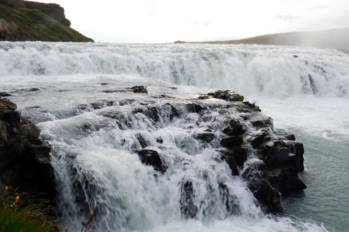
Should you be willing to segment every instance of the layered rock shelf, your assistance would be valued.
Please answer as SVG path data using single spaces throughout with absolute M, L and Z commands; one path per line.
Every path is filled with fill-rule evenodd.
M 231 176 L 241 176 L 246 182 L 248 187 L 258 201 L 263 210 L 268 213 L 279 213 L 283 211 L 280 201 L 281 194 L 286 195 L 294 191 L 304 190 L 307 186 L 299 179 L 298 174 L 304 170 L 304 151 L 303 144 L 295 141 L 295 135 L 274 131 L 272 118 L 262 114 L 260 108 L 253 103 L 244 101 L 244 97 L 231 91 L 218 91 L 213 93 L 203 94 L 197 98 L 175 101 L 173 97 L 165 95 L 149 97 L 157 100 L 157 106 L 153 105 L 151 100 L 147 102 L 139 102 L 135 99 L 126 99 L 116 102 L 106 100 L 78 106 L 79 110 L 86 111 L 97 110 L 116 105 L 122 106 L 135 104 L 139 103 L 140 107 L 133 110 L 132 114 L 142 114 L 156 126 L 167 120 L 166 124 L 171 123 L 187 114 L 193 113 L 198 115 L 198 119 L 195 123 L 199 128 L 184 128 L 191 131 L 192 139 L 198 142 L 201 146 L 214 148 L 220 156 L 221 161 L 227 163 L 231 171 Z M 138 154 L 143 164 L 152 166 L 161 174 L 166 173 L 167 165 L 162 161 L 160 153 L 147 147 L 151 144 L 140 133 L 136 137 L 143 150 L 134 149 L 134 153 Z M 193 202 L 195 197 L 192 182 L 183 182 L 181 186 L 181 198 L 180 202 L 182 213 L 187 217 L 194 218 L 199 209 Z M 100 112 L 102 116 L 112 118 L 121 130 L 131 129 L 135 119 L 131 116 L 117 111 L 111 110 Z M 227 210 L 234 214 L 239 210 L 229 202 L 229 190 L 223 183 L 219 186 L 222 200 L 226 201 Z M 142 89 L 142 91 L 134 91 L 134 93 L 149 94 L 144 86 L 136 86 L 127 90 L 116 89 L 102 91 L 109 94 L 124 92 L 131 92 L 135 89 Z M 160 150 L 163 142 L 163 138 L 157 138 L 158 146 Z M 199 133 L 196 132 L 200 127 L 203 131 Z M 218 115 L 213 115 L 212 112 L 218 112 Z M 163 112 L 166 112 L 165 120 Z M 231 114 L 232 110 L 236 114 Z
M 231 177 L 240 176 L 263 210 L 268 213 L 281 213 L 283 209 L 280 202 L 281 195 L 286 195 L 294 191 L 304 190 L 307 186 L 299 179 L 298 174 L 304 170 L 304 151 L 303 144 L 295 141 L 295 136 L 274 130 L 272 119 L 262 113 L 258 106 L 252 103 L 244 101 L 244 97 L 231 91 L 217 91 L 213 93 L 203 94 L 195 98 L 187 99 L 177 99 L 168 95 L 151 96 L 145 86 L 135 86 L 123 91 L 136 95 L 142 94 L 147 98 L 123 99 L 118 101 L 106 100 L 76 106 L 77 113 L 104 109 L 96 114 L 113 121 L 120 130 L 131 129 L 135 119 L 132 115 L 142 115 L 156 128 L 173 123 L 178 119 L 184 119 L 191 114 L 195 114 L 195 121 L 196 129 L 185 124 L 180 125 L 191 134 L 191 140 L 203 147 L 213 148 L 212 156 L 219 158 L 218 162 L 229 167 Z M 0 176 L 2 184 L 33 194 L 46 193 L 51 202 L 55 196 L 54 179 L 52 167 L 50 163 L 50 146 L 39 137 L 41 131 L 28 120 L 22 117 L 16 110 L 16 105 L 8 100 L 0 98 Z M 164 141 L 161 137 L 156 138 L 157 149 L 140 133 L 134 136 L 138 140 L 139 146 L 127 145 L 127 141 L 123 141 L 140 160 L 144 165 L 151 166 L 160 175 L 165 175 L 168 170 L 169 166 L 163 158 L 161 152 Z M 188 218 L 194 218 L 201 206 L 194 203 L 195 193 L 193 183 L 184 180 L 180 185 L 180 206 L 182 214 Z M 219 183 L 220 198 L 229 213 L 234 214 L 239 213 L 239 209 L 224 183 Z M 84 205 L 83 186 L 93 186 L 94 183 L 80 182 L 75 183 L 76 201 Z M 133 105 L 132 114 L 126 114 L 110 106 L 126 106 Z M 81 129 L 86 133 L 90 133 L 94 130 L 100 130 L 86 123 Z M 102 91 L 111 95 L 122 91 L 113 89 Z M 102 84 L 108 87 L 108 82 Z

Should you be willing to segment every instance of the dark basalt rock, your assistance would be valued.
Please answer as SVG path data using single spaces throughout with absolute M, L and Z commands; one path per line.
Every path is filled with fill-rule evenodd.
M 180 205 L 181 212 L 184 217 L 187 218 L 195 218 L 197 213 L 199 209 L 198 208 L 194 203 L 194 197 L 195 199 L 194 191 L 193 187 L 192 182 L 188 181 L 183 184 L 182 184 L 180 192 L 181 192 Z
M 234 176 L 239 175 L 239 169 L 237 168 L 242 168 L 247 159 L 247 152 L 245 148 L 239 147 L 232 147 L 231 150 L 222 150 L 218 151 L 221 153 L 221 159 L 225 161 L 231 169 L 233 177 Z
M 249 181 L 257 178 L 258 177 L 259 179 L 263 177 L 267 170 L 266 164 L 261 160 L 255 160 L 252 162 L 247 162 L 246 165 L 247 166 L 244 170 L 242 174 L 242 177 Z
M 137 152 L 139 156 L 142 163 L 146 165 L 152 166 L 154 169 L 154 170 L 158 171 L 162 173 L 165 173 L 167 168 L 165 165 L 163 165 L 161 158 L 157 151 L 145 149 Z
M 252 109 L 260 112 L 262 110 L 257 106 L 254 104 L 256 103 L 250 103 L 249 101 L 245 101 L 242 103 Z
M 142 148 L 143 148 L 147 147 L 149 143 L 144 138 L 141 134 L 136 134 L 135 136 L 139 142 Z
M 231 119 L 228 124 L 229 126 L 224 128 L 222 132 L 229 136 L 238 136 L 242 135 L 245 131 L 245 130 L 240 122 L 236 119 Z
M 20 113 L 19 113 L 15 111 L 11 111 L 13 112 L 8 112 L 1 115 L 1 119 L 6 122 L 12 127 L 18 127 L 20 123 Z
M 254 127 L 261 128 L 269 127 L 273 129 L 273 123 L 272 118 L 262 115 L 256 115 L 248 119 L 248 120 Z
M 17 109 L 17 105 L 6 99 L 1 99 L 0 97 L 0 113 L 2 114 L 12 112 Z
M 201 141 L 205 143 L 209 143 L 215 138 L 215 134 L 211 133 L 197 133 L 199 134 L 194 134 L 193 138 L 194 137 L 196 139 Z
M 225 91 L 219 90 L 215 92 L 214 91 L 213 97 L 228 101 L 243 101 L 244 99 L 245 98 L 241 95 L 235 93 L 231 91 L 227 90 Z
M 279 169 L 279 168 L 272 171 L 270 171 L 266 172 L 266 176 L 269 180 L 272 186 L 277 189 L 284 195 L 286 195 L 293 191 L 298 190 L 302 190 L 306 188 L 306 186 L 299 178 L 296 171 L 293 167 L 285 167 L 287 168 Z
M 258 154 L 260 158 L 266 163 L 268 167 L 273 168 L 288 166 L 295 168 L 297 173 L 304 170 L 304 160 L 303 156 L 304 152 L 303 144 L 291 141 L 275 141 L 271 142 L 266 143 L 258 149 Z
M 52 203 L 55 197 L 56 193 L 54 186 L 54 180 L 53 169 L 50 162 L 50 153 L 51 149 L 48 143 L 44 142 L 39 136 L 41 130 L 38 128 L 27 119 L 20 117 L 20 113 L 14 110 L 17 108 L 15 104 L 5 99 L 0 99 L 0 181 L 4 184 L 16 189 L 20 192 L 26 192 L 31 195 L 35 195 L 45 193 L 45 197 L 49 199 Z
M 266 141 L 270 141 L 270 139 L 271 139 L 267 129 L 262 129 L 258 131 L 257 131 L 250 135 L 250 139 L 249 137 L 248 140 L 252 145 L 255 149 L 256 148 L 261 144 Z
M 0 97 L 7 97 L 12 96 L 12 95 L 6 92 L 0 92 Z
M 238 205 L 236 197 L 230 194 L 230 192 L 228 188 L 225 184 L 221 183 L 219 185 L 219 190 L 220 198 L 223 204 L 224 204 L 229 215 L 235 214 L 235 215 L 240 213 L 241 211 Z
M 123 127 L 127 127 L 128 128 L 132 126 L 131 121 L 132 123 L 132 118 L 128 115 L 121 112 L 109 111 L 108 112 L 104 112 L 100 113 L 100 115 L 106 117 L 111 118 L 116 120 L 116 123 L 120 129 L 126 129 Z
M 21 131 L 22 133 L 28 141 L 32 142 L 36 142 L 38 140 L 41 130 L 34 125 L 32 124 L 26 124 L 28 125 L 24 125 L 21 127 Z
M 130 88 L 132 89 L 134 93 L 144 93 L 148 94 L 148 93 L 147 89 L 143 86 L 135 86 Z
M 188 103 L 190 104 L 186 104 L 186 109 L 187 107 L 188 112 L 193 113 L 199 113 L 204 109 L 201 105 L 194 103 Z
M 178 116 L 180 115 L 178 111 L 175 107 L 168 103 L 166 103 L 163 107 L 162 105 L 163 110 L 165 110 L 169 117 L 171 121 L 176 117 L 180 117 Z
M 269 213 L 273 212 L 274 213 L 281 213 L 283 212 L 283 208 L 281 207 L 280 200 L 280 195 L 277 190 L 272 187 L 267 181 L 263 180 L 252 180 L 248 183 L 248 187 L 255 197 L 259 202 L 265 212 Z
M 222 146 L 227 148 L 229 149 L 233 147 L 241 145 L 243 142 L 243 137 L 241 136 L 232 136 L 228 137 L 222 138 L 221 143 Z
M 142 113 L 148 117 L 148 118 L 153 120 L 153 122 L 157 122 L 161 119 L 160 118 L 158 114 L 158 109 L 155 107 L 148 107 L 144 108 L 140 108 L 133 111 L 134 115 L 136 113 Z

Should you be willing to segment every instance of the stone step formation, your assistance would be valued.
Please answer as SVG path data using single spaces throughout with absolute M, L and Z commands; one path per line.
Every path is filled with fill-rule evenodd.
M 142 114 L 156 126 L 164 117 L 161 112 L 165 112 L 169 124 L 181 116 L 184 108 L 187 113 L 194 113 L 198 115 L 197 126 L 204 131 L 198 132 L 189 126 L 185 129 L 192 130 L 192 138 L 203 146 L 210 146 L 218 153 L 221 161 L 229 166 L 232 176 L 240 176 L 246 183 L 247 188 L 251 191 L 261 207 L 267 213 L 281 213 L 283 210 L 280 199 L 281 195 L 286 195 L 292 192 L 305 189 L 306 185 L 299 179 L 298 174 L 304 170 L 304 151 L 303 144 L 295 141 L 295 136 L 274 130 L 272 119 L 262 114 L 258 106 L 244 100 L 243 96 L 230 91 L 218 91 L 212 93 L 204 94 L 195 99 L 173 103 L 172 97 L 166 95 L 149 97 L 157 100 L 159 104 L 155 106 L 150 103 L 140 102 L 140 109 L 133 109 L 133 114 Z M 31 194 L 45 193 L 52 203 L 56 195 L 54 184 L 54 178 L 50 158 L 51 149 L 48 143 L 40 137 L 40 130 L 26 118 L 21 117 L 16 105 L 7 99 L 0 98 L 0 173 L 1 183 Z M 169 169 L 157 150 L 149 148 L 149 141 L 140 133 L 135 136 L 143 149 L 131 148 L 144 165 L 152 166 L 158 175 L 162 175 Z M 193 183 L 187 181 L 180 186 L 181 197 L 180 202 L 182 214 L 188 218 L 194 218 L 199 210 L 199 206 L 194 204 L 195 193 Z M 124 99 L 117 102 L 109 101 L 100 101 L 76 106 L 79 113 L 101 109 L 116 105 L 126 105 L 133 104 L 138 100 L 132 99 Z M 101 112 L 101 116 L 114 120 L 122 131 L 132 127 L 132 117 L 112 109 Z M 220 199 L 224 201 L 228 212 L 234 214 L 239 212 L 238 206 L 234 204 L 234 199 L 226 185 L 222 182 L 219 186 Z M 124 91 L 148 95 L 147 89 L 143 86 L 135 86 Z M 76 199 L 83 199 L 84 190 L 79 190 L 85 184 L 93 186 L 93 183 L 75 183 L 76 193 L 81 195 Z M 99 129 L 87 124 L 81 129 L 87 133 Z M 164 140 L 159 137 L 156 140 L 160 151 Z M 77 156 L 71 155 L 72 160 Z M 11 94 L 2 94 L 6 96 Z

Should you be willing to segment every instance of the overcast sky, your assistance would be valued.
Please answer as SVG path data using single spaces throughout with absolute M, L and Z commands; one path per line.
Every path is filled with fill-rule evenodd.
M 173 42 L 177 40 L 193 41 L 212 40 L 224 40 L 244 38 L 259 35 L 285 32 L 315 30 L 349 27 L 349 0 L 218 0 L 101 0 L 97 1 L 57 0 L 36 0 L 42 2 L 60 4 L 65 10 L 66 17 L 71 20 L 73 28 L 97 41 L 106 42 L 138 42 L 142 43 Z

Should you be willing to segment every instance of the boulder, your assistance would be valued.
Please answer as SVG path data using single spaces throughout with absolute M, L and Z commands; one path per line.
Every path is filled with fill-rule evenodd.
M 229 136 L 238 136 L 242 135 L 245 131 L 245 130 L 242 125 L 239 121 L 240 120 L 234 119 L 230 119 L 228 123 L 228 127 L 225 127 L 222 132 Z
M 167 168 L 165 165 L 163 165 L 162 161 L 158 152 L 153 150 L 145 149 L 137 152 L 142 163 L 146 165 L 152 166 L 154 169 L 154 170 L 158 171 L 162 173 L 165 173 Z
M 213 97 L 216 98 L 228 101 L 243 101 L 244 99 L 245 98 L 241 95 L 235 93 L 235 92 L 227 90 L 225 91 L 219 90 L 215 92 L 214 91 Z
M 200 140 L 200 141 L 205 143 L 209 143 L 215 138 L 215 134 L 213 133 L 197 133 L 199 134 L 194 134 L 194 136 L 193 137 L 198 140 Z
M 147 89 L 143 86 L 135 86 L 130 88 L 132 89 L 134 93 L 144 93 L 148 94 L 148 93 Z

